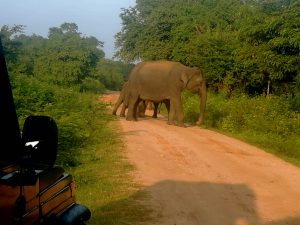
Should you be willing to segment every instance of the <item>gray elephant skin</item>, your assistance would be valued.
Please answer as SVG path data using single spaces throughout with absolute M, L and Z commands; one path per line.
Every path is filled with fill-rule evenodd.
M 160 102 L 166 100 L 166 99 L 170 101 L 170 110 L 168 124 L 175 124 L 180 126 L 184 126 L 183 120 L 184 118 L 181 99 L 181 92 L 184 90 L 188 90 L 199 95 L 201 100 L 200 103 L 200 114 L 196 124 L 198 125 L 203 124 L 206 105 L 207 93 L 205 80 L 201 69 L 189 67 L 177 62 L 167 61 L 148 61 L 137 64 L 130 73 L 128 81 L 128 111 L 126 119 L 132 121 L 137 119 L 136 109 L 141 100 L 147 100 L 155 102 Z
M 121 104 L 123 103 L 122 108 L 120 114 L 121 117 L 125 117 L 125 111 L 128 106 L 128 98 L 127 96 L 128 92 L 128 88 L 129 84 L 128 81 L 123 84 L 123 85 L 118 99 L 114 106 L 112 113 L 114 115 L 116 115 L 116 113 Z
M 164 103 L 168 113 L 168 119 L 169 117 L 170 107 L 170 103 L 169 99 L 164 99 L 164 100 L 160 102 L 144 101 L 145 103 L 146 109 L 148 106 L 148 104 L 152 103 L 153 105 L 153 113 L 152 118 L 158 118 L 157 113 L 158 115 L 158 110 L 163 103 Z
M 121 104 L 123 103 L 122 108 L 120 114 L 121 117 L 125 117 L 125 112 L 128 107 L 128 98 L 129 84 L 127 80 L 123 85 L 119 96 L 117 102 L 116 102 L 112 111 L 112 115 L 116 115 L 116 113 Z M 154 106 L 153 118 L 157 118 L 158 108 L 159 104 L 164 103 L 167 109 L 169 115 L 170 107 L 170 105 L 169 100 L 166 99 L 161 102 L 153 102 Z M 139 117 L 144 117 L 147 106 L 150 101 L 141 101 L 138 106 L 137 111 Z
M 129 85 L 128 81 L 123 84 L 123 85 L 118 99 L 114 106 L 112 113 L 114 115 L 116 115 L 116 113 L 121 104 L 122 104 L 121 112 L 120 113 L 120 117 L 125 117 L 125 112 L 128 107 L 128 93 Z M 144 117 L 145 115 L 146 108 L 145 101 L 141 101 L 138 106 L 137 111 L 138 116 L 140 117 Z

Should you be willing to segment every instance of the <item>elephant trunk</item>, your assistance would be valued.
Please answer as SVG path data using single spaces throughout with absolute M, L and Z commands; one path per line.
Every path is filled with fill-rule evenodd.
M 207 95 L 206 84 L 203 80 L 202 85 L 199 91 L 199 96 L 201 100 L 200 101 L 200 113 L 198 121 L 196 123 L 197 125 L 201 125 L 203 123 L 205 114 L 206 105 Z

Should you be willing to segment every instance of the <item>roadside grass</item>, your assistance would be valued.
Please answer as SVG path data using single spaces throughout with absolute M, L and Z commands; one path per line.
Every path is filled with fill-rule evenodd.
M 150 220 L 151 210 L 146 206 L 142 205 L 140 200 L 148 197 L 147 196 L 140 185 L 134 182 L 132 175 L 134 168 L 125 158 L 124 148 L 115 118 L 108 111 L 105 104 L 98 101 L 99 95 L 86 92 L 80 94 L 76 88 L 63 88 L 56 86 L 50 86 L 31 77 L 19 76 L 15 76 L 12 80 L 15 103 L 21 128 L 27 115 L 45 115 L 50 116 L 56 121 L 58 128 L 58 152 L 56 164 L 72 174 L 75 180 L 77 202 L 84 204 L 92 211 L 92 217 L 86 224 L 94 225 L 103 224 L 107 225 L 136 224 Z
M 88 206 L 92 213 L 92 217 L 87 224 L 93 225 L 104 224 L 108 225 L 135 224 L 139 224 L 150 219 L 151 210 L 139 203 L 140 200 L 148 197 L 142 190 L 142 187 L 135 183 L 131 174 L 135 168 L 126 160 L 123 152 L 124 148 L 115 118 L 111 115 L 109 115 L 105 105 L 99 102 L 95 98 L 89 115 L 90 119 L 89 135 L 82 147 L 76 150 L 75 161 L 78 164 L 67 169 L 75 177 L 76 191 L 76 198 L 78 202 Z
M 230 136 L 237 138 L 261 148 L 295 165 L 300 166 L 300 113 L 295 110 L 288 97 L 268 96 L 259 96 L 251 98 L 244 95 L 236 96 L 228 98 L 221 94 L 215 94 L 209 93 L 207 103 L 207 107 L 205 121 L 203 127 L 221 132 Z M 199 98 L 189 93 L 183 93 L 183 101 L 185 113 L 185 119 L 187 123 L 195 123 L 199 114 Z

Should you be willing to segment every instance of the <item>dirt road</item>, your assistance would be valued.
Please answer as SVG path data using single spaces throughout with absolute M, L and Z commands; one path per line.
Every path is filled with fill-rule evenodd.
M 257 148 L 221 134 L 197 127 L 191 127 L 185 128 L 166 125 L 166 118 L 153 119 L 149 116 L 136 122 L 127 121 L 123 118 L 119 119 L 128 159 L 136 166 L 135 179 L 143 185 L 150 196 L 147 203 L 151 205 L 159 217 L 158 221 L 146 223 L 153 225 L 248 225 L 300 225 L 300 169 L 271 155 Z M 102 96 L 102 100 L 115 102 L 117 97 L 116 93 Z

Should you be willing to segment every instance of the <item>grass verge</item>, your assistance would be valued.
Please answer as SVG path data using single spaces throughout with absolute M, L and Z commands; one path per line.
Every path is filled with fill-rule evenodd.
M 243 95 L 227 98 L 221 94 L 215 94 L 209 93 L 208 97 L 206 115 L 204 126 L 209 129 L 217 130 L 230 136 L 237 138 L 261 148 L 295 165 L 300 166 L 300 113 L 295 110 L 288 97 L 268 96 L 259 96 L 251 98 Z M 199 113 L 199 98 L 189 93 L 183 93 L 185 117 L 186 122 L 193 123 L 197 120 Z
M 134 168 L 129 163 L 124 156 L 123 145 L 119 135 L 117 122 L 114 117 L 108 114 L 104 104 L 100 103 L 95 99 L 94 103 L 90 109 L 92 113 L 91 121 L 92 127 L 90 131 L 85 145 L 81 148 L 77 150 L 77 155 L 75 161 L 79 163 L 75 166 L 68 169 L 75 178 L 76 186 L 76 195 L 77 201 L 89 207 L 92 213 L 92 217 L 87 224 L 101 224 L 110 225 L 133 224 L 138 224 L 149 219 L 150 211 L 146 207 L 139 204 L 139 200 L 148 197 L 143 192 L 141 187 L 135 183 L 130 175 Z
M 149 209 L 140 204 L 140 199 L 147 197 L 143 192 L 141 187 L 135 183 L 130 175 L 134 168 L 124 157 L 123 147 L 117 127 L 117 122 L 113 116 L 109 114 L 104 104 L 98 101 L 98 95 L 89 93 L 80 93 L 74 88 L 63 88 L 56 86 L 50 86 L 46 83 L 41 82 L 31 77 L 17 76 L 13 78 L 14 97 L 21 128 L 27 115 L 44 115 L 51 116 L 57 123 L 59 136 L 58 153 L 56 163 L 74 176 L 76 187 L 76 197 L 78 202 L 87 206 L 92 211 L 92 218 L 87 223 L 91 225 L 102 224 L 108 225 L 137 224 L 149 219 Z

